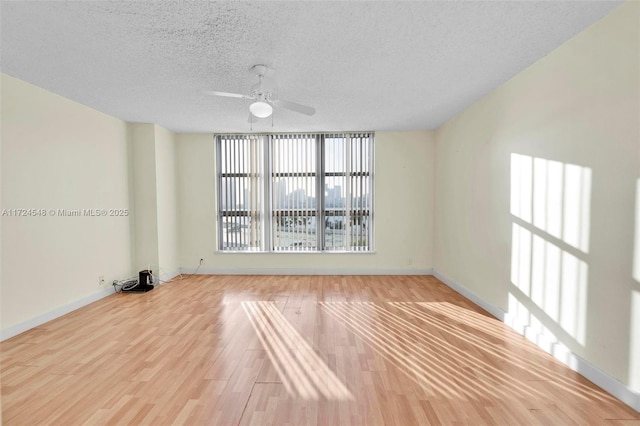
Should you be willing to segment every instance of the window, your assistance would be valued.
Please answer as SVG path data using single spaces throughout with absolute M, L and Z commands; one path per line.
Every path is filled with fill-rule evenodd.
M 261 251 L 284 252 L 349 251 L 364 252 L 373 250 L 372 232 L 373 200 L 373 133 L 343 133 L 334 134 L 221 135 L 216 137 L 218 206 L 218 248 L 223 251 Z

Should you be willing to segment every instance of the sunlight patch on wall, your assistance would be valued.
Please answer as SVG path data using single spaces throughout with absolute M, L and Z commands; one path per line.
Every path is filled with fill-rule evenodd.
M 580 250 L 585 253 L 589 253 L 589 243 L 591 180 L 591 169 L 571 164 L 566 164 L 564 168 L 564 198 L 563 235 L 562 239 L 568 244 Z
M 534 266 L 531 272 L 531 280 L 532 284 L 531 293 L 531 299 L 535 304 L 539 306 L 556 322 L 559 320 L 560 304 L 560 300 L 562 257 L 562 250 L 556 246 L 549 243 L 539 236 L 534 235 L 533 240 L 533 257 L 532 262 Z
M 521 294 L 540 308 L 549 319 L 556 323 L 579 343 L 584 345 L 586 336 L 586 313 L 588 266 L 584 261 L 517 224 L 512 223 L 512 264 L 511 279 L 513 284 L 520 290 Z M 530 325 L 534 320 L 527 316 L 525 322 Z
M 570 360 L 571 352 L 550 329 L 543 324 L 529 309 L 525 304 L 520 301 L 513 293 L 508 294 L 508 312 L 505 316 L 504 323 L 523 335 L 543 350 L 553 355 L 562 361 L 566 362 Z
M 589 251 L 592 171 L 587 167 L 513 153 L 511 157 L 511 194 L 510 211 L 514 218 L 512 224 L 511 282 L 518 289 L 511 292 L 509 302 L 509 315 L 516 329 L 525 331 L 531 339 L 542 345 L 558 345 L 558 338 L 549 329 L 561 334 L 556 324 L 583 347 L 586 342 L 586 333 L 588 272 L 587 255 Z
M 562 239 L 562 223 L 563 217 L 562 213 L 563 199 L 563 164 L 559 162 L 547 160 L 539 158 L 534 158 L 534 175 L 533 204 L 534 208 L 533 215 L 533 225 L 542 230 L 559 239 Z
M 242 306 L 276 371 L 289 395 L 306 400 L 317 400 L 322 398 L 329 400 L 353 400 L 353 396 L 343 383 L 335 375 L 307 342 L 289 322 L 275 306 L 274 302 L 253 302 L 243 301 Z
M 589 253 L 591 187 L 592 173 L 590 168 L 518 154 L 511 154 L 511 214 L 556 238 L 585 253 Z

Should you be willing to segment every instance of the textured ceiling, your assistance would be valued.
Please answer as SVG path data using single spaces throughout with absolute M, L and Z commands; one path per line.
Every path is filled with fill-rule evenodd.
M 314 106 L 318 113 L 311 117 L 277 109 L 273 124 L 269 118 L 253 125 L 253 131 L 408 130 L 435 128 L 615 8 L 620 2 L 513 1 L 439 2 L 149 2 L 53 1 L 49 2 L 1 1 L 1 70 L 8 74 L 130 122 L 153 122 L 177 132 L 249 132 L 247 100 L 206 96 L 204 90 L 246 93 L 257 78 L 248 71 L 254 63 L 265 63 L 274 68 L 279 98 Z

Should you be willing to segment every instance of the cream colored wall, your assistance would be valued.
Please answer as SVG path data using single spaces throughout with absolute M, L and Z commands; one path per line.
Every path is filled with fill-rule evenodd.
M 156 148 L 156 170 L 157 200 L 158 250 L 159 265 L 161 269 L 159 272 L 163 279 L 175 273 L 179 267 L 178 254 L 179 247 L 178 238 L 178 212 L 176 178 L 176 137 L 174 133 L 162 127 L 155 125 Z
M 180 265 L 184 268 L 197 266 L 200 258 L 205 258 L 209 263 L 214 255 L 216 244 L 216 220 L 214 156 L 215 152 L 212 134 L 177 134 L 176 154 L 179 221 Z
M 2 245 L 1 241 L 3 241 L 2 236 L 2 221 L 0 218 L 0 330 L 4 329 L 3 328 L 2 299 L 2 258 Z M 3 137 L 2 130 L 2 124 L 1 119 L 3 111 L 0 108 L 0 167 L 2 164 L 2 141 Z M 2 201 L 2 174 L 0 170 L 0 212 L 4 205 Z M 0 75 L 0 95 L 2 92 L 3 80 Z M 0 408 L 0 424 L 2 424 L 2 411 Z M 0 402 L 1 405 L 1 399 Z
M 135 271 L 150 269 L 154 272 L 158 271 L 159 260 L 158 249 L 158 206 L 156 162 L 155 125 L 143 123 L 131 123 L 130 127 L 131 177 L 133 191 L 134 235 L 134 254 L 133 263 Z
M 243 271 L 247 273 L 255 271 L 292 272 L 299 271 L 323 273 L 358 271 L 373 273 L 413 272 L 423 273 L 432 267 L 434 142 L 432 132 L 377 132 L 375 143 L 375 254 L 222 254 L 216 252 L 215 153 L 213 135 L 178 135 L 177 153 L 178 187 L 180 211 L 180 264 L 188 269 L 195 269 L 200 258 L 206 259 L 200 271 Z
M 564 347 L 627 385 L 640 382 L 631 378 L 634 370 L 630 344 L 640 327 L 630 321 L 638 319 L 640 306 L 631 307 L 632 294 L 640 290 L 632 278 L 635 187 L 640 171 L 639 3 L 627 3 L 556 50 L 447 123 L 437 133 L 436 155 L 435 270 L 506 312 L 506 318 L 532 338 L 553 351 Z M 557 215 L 563 227 L 559 234 L 548 226 Z M 579 224 L 584 224 L 578 244 L 571 234 Z M 558 189 L 562 190 L 559 203 L 551 201 Z M 527 170 L 527 163 L 536 167 L 532 175 Z M 527 184 L 527 176 L 532 176 L 535 185 Z M 511 204 L 517 198 L 519 207 L 514 209 Z M 561 272 L 553 264 L 559 260 Z M 514 233 L 522 239 L 512 241 Z
M 2 156 L 1 161 L 2 209 L 128 209 L 127 129 L 124 122 L 9 76 L 2 73 L 1 119 Z M 48 213 L 46 217 L 2 217 L 2 279 L 1 284 L 2 330 L 30 320 L 60 307 L 95 294 L 98 290 L 98 276 L 104 275 L 107 285 L 103 290 L 109 288 L 111 280 L 131 274 L 131 255 L 129 241 L 130 225 L 128 217 L 53 217 Z
M 134 266 L 136 271 L 150 268 L 156 276 L 166 279 L 176 274 L 179 267 L 178 260 L 178 213 L 176 179 L 176 163 L 175 134 L 159 125 L 145 123 L 133 123 L 129 125 L 130 134 L 131 170 L 133 195 L 135 232 L 132 244 L 135 252 Z

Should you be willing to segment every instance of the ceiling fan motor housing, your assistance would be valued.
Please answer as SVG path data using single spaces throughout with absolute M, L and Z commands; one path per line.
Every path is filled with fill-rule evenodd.
M 253 101 L 249 107 L 249 109 L 252 115 L 259 118 L 265 118 L 271 115 L 275 107 L 287 109 L 310 116 L 315 114 L 315 108 L 293 102 L 280 99 L 272 99 L 273 93 L 276 89 L 275 83 L 269 77 L 273 75 L 274 70 L 263 64 L 256 64 L 249 69 L 258 76 L 259 82 L 250 87 L 250 96 L 236 93 L 213 91 L 207 93 L 217 96 L 245 99 L 249 99 Z

